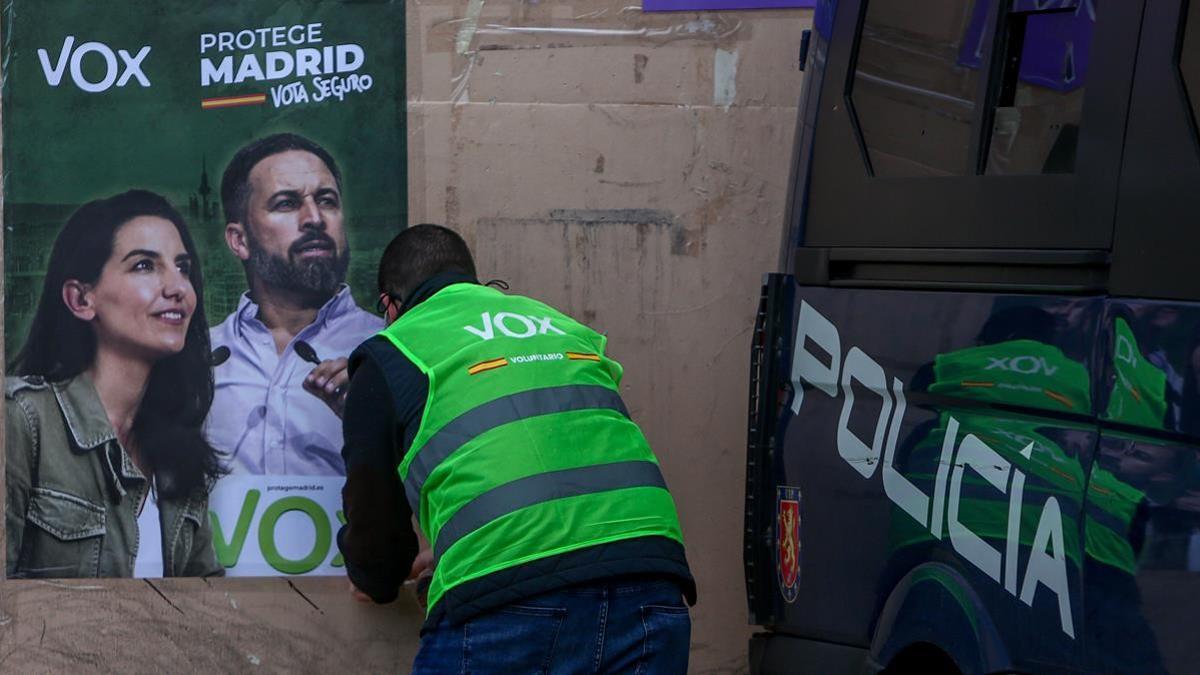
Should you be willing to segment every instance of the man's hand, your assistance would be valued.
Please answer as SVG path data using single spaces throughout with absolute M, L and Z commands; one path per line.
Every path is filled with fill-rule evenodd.
M 427 541 L 421 536 L 421 548 L 412 565 L 407 581 L 415 580 L 414 593 L 419 606 L 423 609 L 427 609 L 428 593 L 434 572 L 433 563 L 433 552 Z
M 411 580 L 416 579 L 427 571 L 432 575 L 433 561 L 433 553 L 431 548 L 426 545 L 422 547 L 412 564 L 409 575 L 406 580 Z
M 349 384 L 348 363 L 348 358 L 338 358 L 323 361 L 310 372 L 303 382 L 304 389 L 320 399 L 341 419 Z

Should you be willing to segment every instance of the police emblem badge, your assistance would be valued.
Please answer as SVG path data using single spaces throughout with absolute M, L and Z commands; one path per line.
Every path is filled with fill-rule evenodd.
M 784 486 L 777 486 L 777 579 L 781 594 L 788 603 L 794 602 L 798 594 L 798 587 L 800 568 L 800 488 Z

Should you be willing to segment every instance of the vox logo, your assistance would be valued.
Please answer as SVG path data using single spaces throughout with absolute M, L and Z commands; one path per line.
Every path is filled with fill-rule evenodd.
M 1027 375 L 1042 373 L 1048 376 L 1052 376 L 1058 371 L 1059 367 L 1050 365 L 1044 357 L 1027 355 L 1007 358 L 988 357 L 989 362 L 984 371 L 996 369 Z
M 58 87 L 67 73 L 78 88 L 89 93 L 105 92 L 113 86 L 124 87 L 134 78 L 142 87 L 150 87 L 151 83 L 141 68 L 152 48 L 148 45 L 141 47 L 135 55 L 121 48 L 114 50 L 104 43 L 91 41 L 76 45 L 76 37 L 68 35 L 52 65 L 50 53 L 45 49 L 38 49 L 37 53 L 47 82 L 51 87 Z M 103 76 L 95 80 L 89 79 L 84 72 L 85 57 L 87 63 L 102 64 L 102 71 L 92 70 L 93 75 L 103 72 Z
M 565 335 L 565 333 L 553 325 L 550 317 L 539 317 L 531 315 L 524 315 L 508 312 L 501 312 L 493 316 L 490 312 L 483 312 L 481 316 L 481 326 L 463 326 L 465 330 L 487 341 L 494 339 L 497 332 L 507 337 L 520 339 L 549 334 Z

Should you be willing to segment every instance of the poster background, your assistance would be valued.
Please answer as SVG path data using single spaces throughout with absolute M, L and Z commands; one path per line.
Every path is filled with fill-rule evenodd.
M 299 133 L 326 147 L 342 171 L 343 209 L 351 256 L 348 280 L 359 306 L 373 309 L 376 266 L 381 249 L 407 221 L 405 118 L 404 2 L 388 0 L 330 1 L 262 0 L 200 4 L 175 0 L 149 0 L 104 8 L 83 0 L 15 0 L 4 7 L 4 187 L 5 361 L 10 361 L 23 345 L 40 293 L 54 239 L 69 215 L 84 202 L 140 187 L 163 194 L 184 215 L 197 246 L 205 284 L 205 307 L 210 329 L 233 311 L 247 286 L 241 264 L 226 247 L 219 192 L 222 172 L 236 150 L 250 140 L 281 131 Z M 368 91 L 276 108 L 269 88 L 301 80 L 313 96 L 312 76 L 201 87 L 200 34 L 322 22 L 321 44 L 272 46 L 203 54 L 217 61 L 232 54 L 235 70 L 245 54 L 351 43 L 363 47 L 364 63 L 354 72 L 372 77 Z M 281 565 L 264 562 L 258 533 L 263 514 L 276 500 L 306 496 L 321 507 L 336 534 L 341 479 L 271 477 L 227 478 L 220 483 L 210 503 L 226 542 L 246 542 L 233 575 L 279 574 Z M 58 64 L 67 36 L 75 36 L 75 47 L 94 41 L 135 56 L 146 44 L 152 48 L 141 63 L 149 88 L 130 78 L 127 85 L 89 94 L 75 85 L 68 64 L 58 86 L 50 86 L 37 52 L 45 49 L 51 68 Z M 335 551 L 298 509 L 277 516 L 274 547 L 289 561 L 312 557 L 318 563 L 292 573 L 342 574 Z M 202 110 L 201 99 L 267 93 L 265 104 Z M 234 536 L 244 497 L 255 489 L 262 495 L 246 536 Z M 92 82 L 105 80 L 104 56 L 94 51 L 79 61 L 83 77 Z M 310 483 L 320 488 L 296 493 L 286 486 Z
M 404 3 L 385 0 L 359 2 L 275 1 L 200 4 L 174 0 L 149 0 L 103 11 L 83 0 L 17 0 L 5 6 L 4 146 L 5 296 L 6 363 L 20 349 L 36 306 L 53 239 L 68 216 L 84 202 L 140 186 L 163 194 L 184 213 L 201 256 L 209 324 L 216 325 L 233 310 L 246 285 L 241 265 L 225 247 L 219 195 L 221 172 L 238 147 L 251 139 L 281 131 L 301 133 L 328 148 L 343 173 L 344 210 L 352 255 L 348 280 L 360 306 L 371 309 L 378 251 L 406 221 Z M 374 83 L 367 92 L 275 109 L 268 94 L 265 105 L 201 110 L 202 98 L 267 92 L 269 86 L 299 79 L 200 87 L 200 33 L 323 22 L 323 44 L 357 43 L 365 50 L 365 62 L 358 72 L 371 74 Z M 68 71 L 58 87 L 49 87 L 35 50 L 46 49 L 54 65 L 67 35 L 75 35 L 77 45 L 92 40 L 135 54 L 144 44 L 152 47 L 142 66 L 152 86 L 144 88 L 135 82 L 99 93 L 86 93 L 73 85 Z M 103 60 L 93 53 L 81 61 L 83 71 L 93 82 L 103 78 Z M 260 55 L 270 49 L 249 50 Z

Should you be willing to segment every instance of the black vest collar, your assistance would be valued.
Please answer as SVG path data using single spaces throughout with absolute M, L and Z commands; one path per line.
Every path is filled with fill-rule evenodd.
M 430 277 L 420 284 L 408 298 L 404 299 L 398 317 L 402 316 L 416 306 L 447 286 L 459 283 L 465 283 L 480 284 L 474 276 L 457 272 L 443 272 Z

